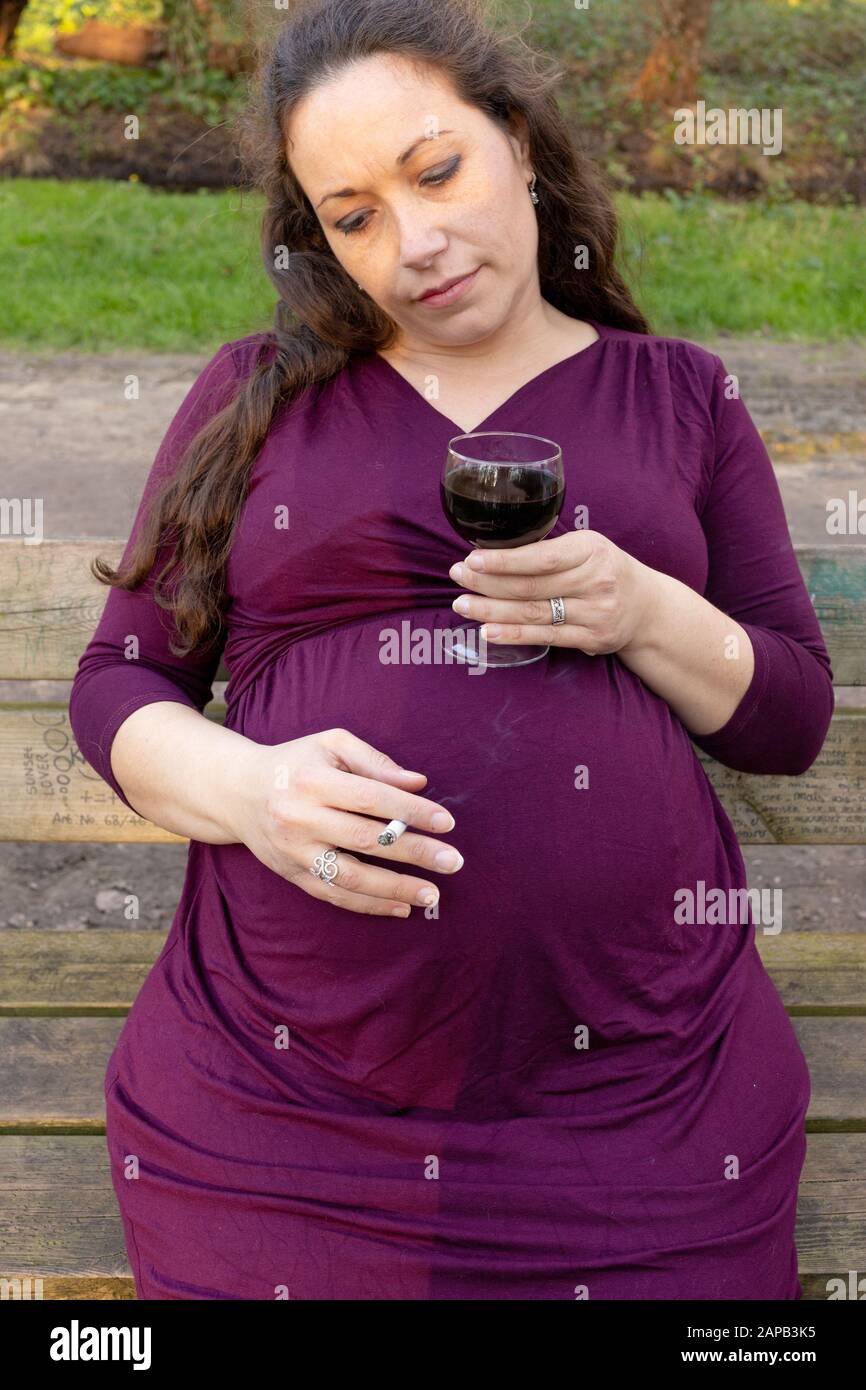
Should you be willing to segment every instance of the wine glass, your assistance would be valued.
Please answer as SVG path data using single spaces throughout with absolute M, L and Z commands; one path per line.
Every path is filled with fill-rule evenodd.
M 440 496 L 445 515 L 457 534 L 475 548 L 509 548 L 545 539 L 559 517 L 566 492 L 561 448 L 553 441 L 536 435 L 507 431 L 488 431 L 459 435 L 450 440 L 440 484 Z M 455 638 L 450 646 L 457 661 L 493 667 L 509 667 L 529 664 L 547 655 L 550 646 L 508 644 L 501 646 L 486 642 L 478 635 L 477 645 Z M 480 645 L 487 649 L 482 658 L 477 654 Z

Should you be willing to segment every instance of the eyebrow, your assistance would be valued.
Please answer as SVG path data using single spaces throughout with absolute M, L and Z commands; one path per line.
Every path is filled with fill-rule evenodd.
M 453 133 L 449 128 L 438 132 L 436 136 L 425 136 L 416 141 L 400 154 L 395 161 L 398 168 L 403 166 L 420 146 L 432 139 L 444 134 Z M 316 210 L 321 207 L 324 202 L 331 198 L 344 198 L 355 196 L 358 191 L 350 187 L 326 194 L 316 206 Z

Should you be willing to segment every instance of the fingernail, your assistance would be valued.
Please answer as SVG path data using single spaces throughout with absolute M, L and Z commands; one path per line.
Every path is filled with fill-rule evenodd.
M 465 596 L 461 596 L 452 602 L 452 608 L 456 611 L 462 614 L 466 614 L 469 612 L 470 604 L 469 598 Z
M 479 553 L 474 553 L 469 556 L 467 562 L 473 569 L 480 570 L 484 570 L 485 566 L 485 560 L 483 554 Z
M 462 564 L 456 563 L 449 569 L 449 575 L 458 583 L 462 582 L 463 572 Z
M 419 905 L 434 905 L 438 900 L 439 894 L 431 889 L 426 889 L 419 892 L 416 900 Z
M 455 822 L 452 816 L 447 813 L 442 812 L 438 812 L 433 815 L 431 822 L 431 826 L 434 830 L 441 831 L 448 831 L 454 828 Z
M 464 862 L 462 856 L 455 850 L 449 849 L 440 851 L 435 855 L 435 862 L 438 867 L 446 870 L 459 869 Z
M 485 624 L 479 629 L 485 639 L 488 638 L 495 638 L 501 635 L 502 629 L 500 625 L 494 624 Z
M 408 917 L 410 910 L 409 906 L 407 905 L 403 907 L 396 907 L 391 910 L 391 915 L 398 917 L 404 918 Z

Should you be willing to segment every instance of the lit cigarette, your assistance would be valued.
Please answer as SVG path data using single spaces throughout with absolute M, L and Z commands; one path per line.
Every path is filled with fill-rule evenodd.
M 394 819 L 388 824 L 383 832 L 378 837 L 378 842 L 385 846 L 389 846 L 395 842 L 403 833 L 407 828 L 407 824 L 398 819 Z

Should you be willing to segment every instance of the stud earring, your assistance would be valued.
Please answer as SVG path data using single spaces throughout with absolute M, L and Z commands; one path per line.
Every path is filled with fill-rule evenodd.
M 539 205 L 539 196 L 536 190 L 537 173 L 533 173 L 531 182 L 528 186 L 531 199 L 534 205 Z

